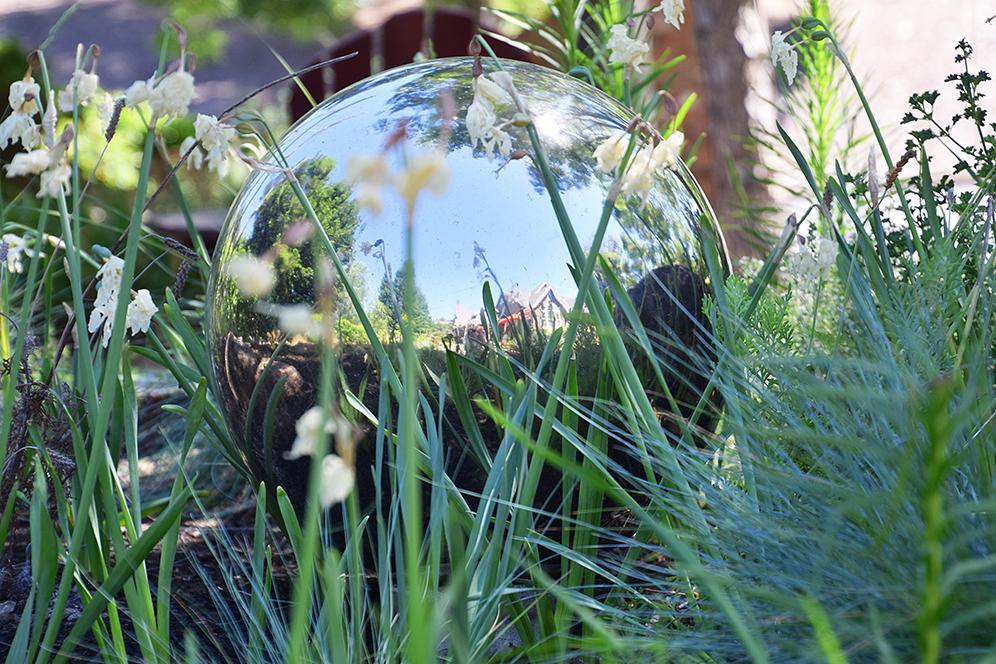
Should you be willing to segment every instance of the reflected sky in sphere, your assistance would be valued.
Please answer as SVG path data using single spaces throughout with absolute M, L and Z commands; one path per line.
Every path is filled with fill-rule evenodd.
M 425 192 L 419 199 L 415 221 L 416 280 L 434 319 L 453 319 L 458 303 L 464 308 L 479 309 L 483 281 L 490 276 L 495 291 L 530 292 L 545 283 L 560 295 L 576 291 L 569 269 L 567 248 L 538 172 L 530 158 L 508 161 L 498 157 L 489 162 L 480 146 L 472 150 L 462 119 L 472 98 L 470 58 L 431 61 L 396 69 L 357 84 L 324 102 L 290 130 L 279 146 L 292 167 L 322 156 L 335 160 L 327 179 L 343 182 L 348 156 L 380 153 L 388 134 L 405 121 L 409 130 L 409 150 L 433 148 L 439 136 L 438 96 L 447 88 L 454 94 L 458 110 L 447 157 L 451 179 L 448 192 L 439 199 Z M 580 81 L 539 66 L 509 62 L 505 64 L 527 104 L 559 182 L 563 198 L 583 247 L 590 247 L 611 176 L 597 171 L 591 155 L 596 145 L 614 131 L 624 130 L 631 115 L 622 105 Z M 625 276 L 634 280 L 658 265 L 682 263 L 702 270 L 697 234 L 699 216 L 708 212 L 698 187 L 682 166 L 679 171 L 666 170 L 645 201 L 629 201 L 629 207 L 616 210 L 602 247 L 605 252 L 626 254 Z M 402 227 L 406 212 L 399 196 L 387 194 L 379 217 L 362 210 L 353 249 L 383 241 L 383 259 L 354 250 L 352 258 L 371 285 L 379 283 L 385 271 L 384 260 L 393 271 L 403 265 Z M 224 231 L 218 259 L 225 262 L 234 237 L 251 238 L 259 208 L 269 192 L 285 179 L 282 174 L 255 172 L 236 202 Z M 514 149 L 529 149 L 525 128 L 508 127 Z M 482 249 L 494 275 L 484 275 L 475 263 L 475 248 Z M 385 154 L 394 171 L 401 169 L 404 153 L 394 149 Z M 369 288 L 364 303 L 371 307 L 377 298 L 376 288 Z

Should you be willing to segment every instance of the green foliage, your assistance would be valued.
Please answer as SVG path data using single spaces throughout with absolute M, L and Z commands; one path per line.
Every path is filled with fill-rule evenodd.
M 321 347 L 319 401 L 325 413 L 344 413 L 369 426 L 375 461 L 364 472 L 384 497 L 363 511 L 356 491 L 329 512 L 317 504 L 323 456 L 336 441 L 322 436 L 309 468 L 309 500 L 297 511 L 285 492 L 258 484 L 250 547 L 222 532 L 209 541 L 219 569 L 200 569 L 216 617 L 210 634 L 189 633 L 183 646 L 172 642 L 173 564 L 179 551 L 179 518 L 192 498 L 205 514 L 185 462 L 194 446 L 211 443 L 247 479 L 260 474 L 234 442 L 207 384 L 209 357 L 201 327 L 203 304 L 167 293 L 144 346 L 125 339 L 125 306 L 118 306 L 108 349 L 86 340 L 87 284 L 98 263 L 85 249 L 79 214 L 64 201 L 4 200 L 1 231 L 22 234 L 40 248 L 45 234 L 59 233 L 65 249 L 28 252 L 25 273 L 14 273 L 0 260 L 1 450 L 0 547 L 22 517 L 29 523 L 31 584 L 7 661 L 57 661 L 93 655 L 107 661 L 168 662 L 185 657 L 241 661 L 627 661 L 969 661 L 993 659 L 996 466 L 996 328 L 992 192 L 996 185 L 978 73 L 954 80 L 981 142 L 960 152 L 973 184 L 954 197 L 930 172 L 929 152 L 944 136 L 917 135 L 920 170 L 891 183 L 899 229 L 887 237 L 880 201 L 871 200 L 869 174 L 847 172 L 832 142 L 805 149 L 784 129 L 778 135 L 806 187 L 799 190 L 838 251 L 822 287 L 834 296 L 805 303 L 771 278 L 799 228 L 792 224 L 754 282 L 723 276 L 714 237 L 701 238 L 713 292 L 705 299 L 715 359 L 696 365 L 726 405 L 716 433 L 700 430 L 706 397 L 689 417 L 662 418 L 647 394 L 666 387 L 675 358 L 650 342 L 618 280 L 622 267 L 600 253 L 600 232 L 585 247 L 577 237 L 533 127 L 529 144 L 570 252 L 579 295 L 563 329 L 517 342 L 515 354 L 496 345 L 478 358 L 450 353 L 427 362 L 417 346 L 434 328 L 409 261 L 383 278 L 376 301 L 384 322 L 362 308 L 361 283 L 349 252 L 359 222 L 347 187 L 327 182 L 333 163 L 313 160 L 271 192 L 242 251 L 256 254 L 277 243 L 278 303 L 312 301 L 319 258 L 328 256 L 340 284 L 339 344 L 364 343 L 374 363 L 375 409 L 339 375 L 333 347 Z M 139 488 L 139 407 L 133 369 L 140 357 L 161 363 L 184 393 L 180 465 L 155 520 Z M 141 263 L 164 250 L 141 227 L 150 182 L 155 135 L 146 131 L 122 250 L 124 290 L 139 285 Z M 464 491 L 446 471 L 445 457 L 457 447 L 480 465 L 480 483 Z M 62 322 L 50 310 L 64 298 L 81 314 L 59 368 L 55 358 Z M 801 23 L 802 35 L 837 43 L 832 23 L 821 12 Z M 286 219 L 300 219 L 315 231 L 301 243 L 275 237 Z M 855 89 L 888 169 L 896 168 L 859 85 Z M 493 295 L 484 289 L 484 315 L 497 319 Z M 637 371 L 631 348 L 644 350 L 648 372 Z M 601 210 L 600 229 L 617 210 L 610 199 Z M 620 315 L 630 323 L 624 339 L 616 325 Z M 67 611 L 71 597 L 80 597 L 81 611 Z
M 274 262 L 274 269 L 277 275 L 277 283 L 271 295 L 273 301 L 283 304 L 314 302 L 314 287 L 316 280 L 316 247 L 312 238 L 298 243 L 286 243 L 278 234 L 282 233 L 289 220 L 305 220 L 307 216 L 289 181 L 284 181 L 269 193 L 257 214 L 246 248 L 252 254 L 258 256 L 271 246 L 276 245 L 278 249 Z M 349 187 L 339 182 L 330 182 L 329 174 L 335 167 L 335 162 L 326 156 L 306 161 L 295 170 L 295 177 L 309 193 L 309 198 L 317 216 L 330 239 L 339 249 L 341 259 L 348 264 L 352 258 L 354 236 L 359 224 L 359 218 Z
M 365 332 L 360 324 L 345 318 L 340 318 L 337 322 L 337 332 L 339 343 L 345 346 L 352 345 L 364 345 L 367 341 Z
M 411 304 L 402 311 L 402 305 L 404 301 L 405 283 L 405 276 L 403 270 L 398 270 L 394 275 L 393 279 L 389 279 L 387 274 L 383 276 L 378 292 L 378 310 L 385 313 L 387 324 L 387 331 L 389 338 L 394 339 L 402 326 L 402 320 L 406 321 L 416 336 L 423 336 L 431 330 L 433 323 L 424 293 L 416 287 Z
M 269 193 L 256 215 L 251 234 L 234 252 L 234 257 L 244 253 L 258 257 L 273 247 L 275 253 L 272 262 L 277 281 L 267 300 L 277 305 L 314 304 L 319 249 L 311 232 L 301 232 L 301 226 L 307 226 L 307 214 L 297 198 L 290 180 L 284 180 Z M 335 166 L 334 160 L 323 157 L 310 160 L 296 168 L 294 176 L 307 189 L 325 232 L 338 244 L 342 260 L 347 263 L 352 260 L 353 239 L 359 225 L 359 216 L 348 186 L 340 182 L 332 182 L 329 177 Z M 272 327 L 271 312 L 259 308 L 257 299 L 243 296 L 232 279 L 222 281 L 221 287 L 226 291 L 225 299 L 232 304 L 225 314 L 228 325 L 260 334 Z M 281 235 L 287 227 L 295 229 L 299 237 L 286 239 Z M 353 310 L 344 304 L 339 312 L 346 317 L 356 316 Z M 350 275 L 359 285 L 361 275 L 354 270 Z
M 209 60 L 219 60 L 225 57 L 228 39 L 223 27 L 224 22 L 239 20 L 290 34 L 300 41 L 313 41 L 328 37 L 341 31 L 348 23 L 351 6 L 339 0 L 283 0 L 277 4 L 255 0 L 145 0 L 150 3 L 166 7 L 174 20 L 187 27 L 189 48 Z M 155 44 L 157 51 L 161 44 Z

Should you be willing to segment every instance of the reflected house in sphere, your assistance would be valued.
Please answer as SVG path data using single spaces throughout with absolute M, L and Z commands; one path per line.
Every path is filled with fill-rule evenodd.
M 567 319 L 567 315 L 574 304 L 575 298 L 568 296 L 558 297 L 551 286 L 544 282 L 528 293 L 513 291 L 503 294 L 497 306 L 498 322 L 499 326 L 507 326 L 516 321 L 531 322 L 540 330 L 548 333 L 564 325 Z

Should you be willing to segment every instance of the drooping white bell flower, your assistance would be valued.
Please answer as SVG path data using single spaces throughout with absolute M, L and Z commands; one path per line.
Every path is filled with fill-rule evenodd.
M 59 95 L 59 108 L 64 112 L 72 112 L 74 103 L 74 90 L 76 103 L 81 106 L 88 105 L 98 92 L 99 86 L 99 77 L 95 72 L 88 73 L 80 69 L 76 69 L 66 87 Z
M 203 151 L 197 143 L 197 139 L 191 136 L 184 138 L 179 147 L 179 151 L 180 155 L 187 155 L 186 163 L 189 169 L 194 170 L 201 170 L 203 167 L 205 155 Z
M 653 186 L 657 167 L 655 163 L 652 147 L 648 146 L 641 149 L 632 159 L 621 181 L 621 193 L 636 195 L 641 198 L 645 198 Z
M 277 306 L 272 310 L 278 320 L 278 327 L 289 336 L 303 336 L 315 338 L 321 334 L 321 325 L 309 305 L 305 304 L 293 304 L 295 305 Z
M 9 144 L 20 142 L 23 148 L 31 150 L 38 142 L 40 137 L 40 128 L 29 114 L 17 112 L 13 112 L 0 123 L 0 149 L 5 149 Z
M 132 83 L 125 91 L 125 104 L 129 107 L 135 107 L 141 103 L 150 99 L 154 85 L 154 76 L 147 80 L 138 80 Z
M 313 455 L 322 432 L 322 425 L 323 415 L 321 406 L 314 406 L 308 410 L 299 418 L 295 424 L 296 437 L 290 451 L 284 454 L 285 458 L 291 460 L 306 456 Z M 334 418 L 329 417 L 325 419 L 324 433 L 334 434 L 336 430 L 336 422 Z
M 276 283 L 276 275 L 271 263 L 253 256 L 244 255 L 231 258 L 224 271 L 233 279 L 240 294 L 245 297 L 258 298 L 267 296 L 272 290 Z
M 40 93 L 40 86 L 30 76 L 21 80 L 13 82 L 9 88 L 8 100 L 12 113 L 22 113 L 29 116 L 34 115 L 38 110 L 37 100 Z
M 50 197 L 57 198 L 69 192 L 70 181 L 72 172 L 68 163 L 63 159 L 57 164 L 42 172 L 40 178 L 39 190 L 36 196 L 39 198 Z
M 492 105 L 485 100 L 476 98 L 467 109 L 465 121 L 472 148 L 476 148 L 478 144 L 486 141 L 490 135 L 491 130 L 497 122 L 497 115 Z
M 776 70 L 780 67 L 784 73 L 788 84 L 792 85 L 796 77 L 798 69 L 798 55 L 781 31 L 776 31 L 772 36 L 771 59 L 772 63 Z
M 630 38 L 627 33 L 627 26 L 618 24 L 610 28 L 611 37 L 607 40 L 606 46 L 612 51 L 609 59 L 611 63 L 621 63 L 629 67 L 637 68 L 644 63 L 644 59 L 650 48 L 646 42 Z
M 188 72 L 180 70 L 168 74 L 158 81 L 151 91 L 148 101 L 153 113 L 161 117 L 182 117 L 188 113 L 189 106 L 195 95 L 193 76 Z
M 432 150 L 411 155 L 404 168 L 398 176 L 396 182 L 397 189 L 410 208 L 414 207 L 417 197 L 422 190 L 427 190 L 437 197 L 445 192 L 449 184 L 450 175 L 445 156 L 438 151 Z
M 492 107 L 499 106 L 511 105 L 515 102 L 508 90 L 510 83 L 510 76 L 506 73 L 500 71 L 490 75 L 482 75 L 475 80 L 475 99 L 488 102 Z M 500 84 L 493 79 L 496 77 L 503 82 Z M 507 79 L 498 74 L 503 74 L 508 77 Z
M 54 147 L 58 139 L 56 134 L 58 118 L 58 114 L 54 91 L 50 90 L 48 102 L 41 123 L 41 131 L 45 146 L 50 149 Z
M 481 144 L 488 159 L 492 159 L 496 151 L 506 159 L 511 155 L 511 137 L 504 129 L 510 122 L 500 123 L 496 106 L 510 106 L 515 103 L 513 96 L 515 88 L 510 75 L 506 72 L 496 72 L 492 74 L 479 76 L 474 81 L 474 97 L 465 115 L 465 121 L 472 149 Z
M 816 255 L 816 262 L 822 278 L 828 277 L 836 263 L 839 248 L 837 243 L 834 239 L 822 236 L 817 240 Z
M 119 296 L 124 267 L 124 262 L 120 257 L 110 256 L 97 272 L 98 290 L 88 323 L 88 332 L 94 333 L 103 326 L 102 345 L 105 349 L 108 345 L 113 325 L 113 319 Z
M 50 152 L 44 148 L 27 152 L 23 152 L 15 154 L 10 164 L 4 166 L 8 177 L 12 178 L 15 177 L 30 176 L 40 174 L 50 166 Z
M 684 136 L 682 132 L 674 131 L 665 139 L 659 142 L 653 149 L 653 161 L 656 168 L 667 167 L 673 167 L 679 158 L 682 145 L 684 141 Z
M 24 268 L 23 261 L 23 257 L 26 247 L 26 242 L 22 237 L 9 233 L 3 235 L 0 239 L 6 246 L 6 256 L 5 260 L 8 271 L 12 273 L 22 273 Z
M 662 0 L 659 7 L 664 17 L 666 22 L 679 30 L 684 21 L 684 0 Z
M 327 508 L 346 499 L 352 491 L 355 485 L 355 469 L 336 454 L 328 454 L 322 460 L 319 489 L 319 502 L 323 508 Z
M 615 171 L 624 156 L 628 146 L 629 135 L 624 132 L 618 132 L 603 140 L 594 150 L 593 155 L 596 160 L 598 169 L 603 172 L 608 173 Z
M 151 319 L 158 310 L 152 299 L 150 292 L 146 289 L 139 289 L 135 294 L 127 309 L 125 325 L 130 329 L 132 335 L 142 332 L 148 332 L 151 324 Z
M 231 143 L 237 134 L 235 128 L 219 121 L 217 117 L 210 115 L 198 114 L 194 124 L 195 132 L 195 138 L 199 141 L 206 155 L 205 159 L 209 170 L 224 176 L 227 171 L 227 157 L 231 147 Z

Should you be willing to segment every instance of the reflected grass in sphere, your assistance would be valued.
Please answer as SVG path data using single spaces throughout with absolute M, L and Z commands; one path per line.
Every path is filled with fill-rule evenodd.
M 489 352 L 481 289 L 488 283 L 494 300 L 503 348 L 528 366 L 540 356 L 546 336 L 564 324 L 577 295 L 568 250 L 540 174 L 531 158 L 489 160 L 481 146 L 473 149 L 462 117 L 473 98 L 471 58 L 423 62 L 384 72 L 335 94 L 294 125 L 278 144 L 328 233 L 382 341 L 389 345 L 399 338 L 393 299 L 404 257 L 405 206 L 398 196 L 387 194 L 379 217 L 360 210 L 344 174 L 350 156 L 378 154 L 402 122 L 408 127 L 406 144 L 385 154 L 395 172 L 403 165 L 403 152 L 434 149 L 443 128 L 439 99 L 445 90 L 454 96 L 459 115 L 450 124 L 446 159 L 451 179 L 445 195 L 419 197 L 414 224 L 415 307 L 410 316 L 422 362 L 437 375 L 445 373 L 446 348 L 479 361 Z M 220 235 L 209 286 L 208 332 L 213 384 L 234 440 L 243 447 L 257 477 L 284 486 L 297 503 L 304 494 L 308 461 L 284 459 L 295 438 L 295 422 L 318 399 L 318 346 L 302 335 L 285 336 L 274 313 L 280 305 L 314 305 L 320 241 L 296 231 L 307 218 L 283 172 L 254 171 L 234 203 Z M 692 346 L 709 331 L 700 310 L 708 279 L 700 234 L 709 232 L 721 248 L 722 236 L 700 188 L 682 163 L 660 171 L 647 197 L 619 199 L 600 249 L 639 308 L 643 323 L 665 343 L 669 339 Z M 553 70 L 526 63 L 503 61 L 530 113 L 579 241 L 587 249 L 591 245 L 613 175 L 598 171 L 592 152 L 602 140 L 628 127 L 632 111 L 583 82 Z M 344 380 L 376 414 L 379 374 L 356 314 L 340 286 L 337 298 L 338 368 Z M 278 279 L 265 301 L 242 297 L 225 269 L 232 260 L 249 255 L 272 260 Z M 357 449 L 357 479 L 362 501 L 370 500 L 374 436 L 366 436 Z M 578 360 L 581 384 L 592 384 L 598 358 L 586 363 L 583 348 L 598 342 L 582 332 Z M 688 376 L 673 376 L 676 395 L 685 387 L 693 406 L 705 383 L 691 369 Z M 454 460 L 466 451 L 460 424 L 444 435 Z M 530 150 L 526 129 L 509 125 L 513 149 Z M 498 108 L 499 115 L 510 120 L 515 110 Z M 468 375 L 469 389 L 481 385 Z

